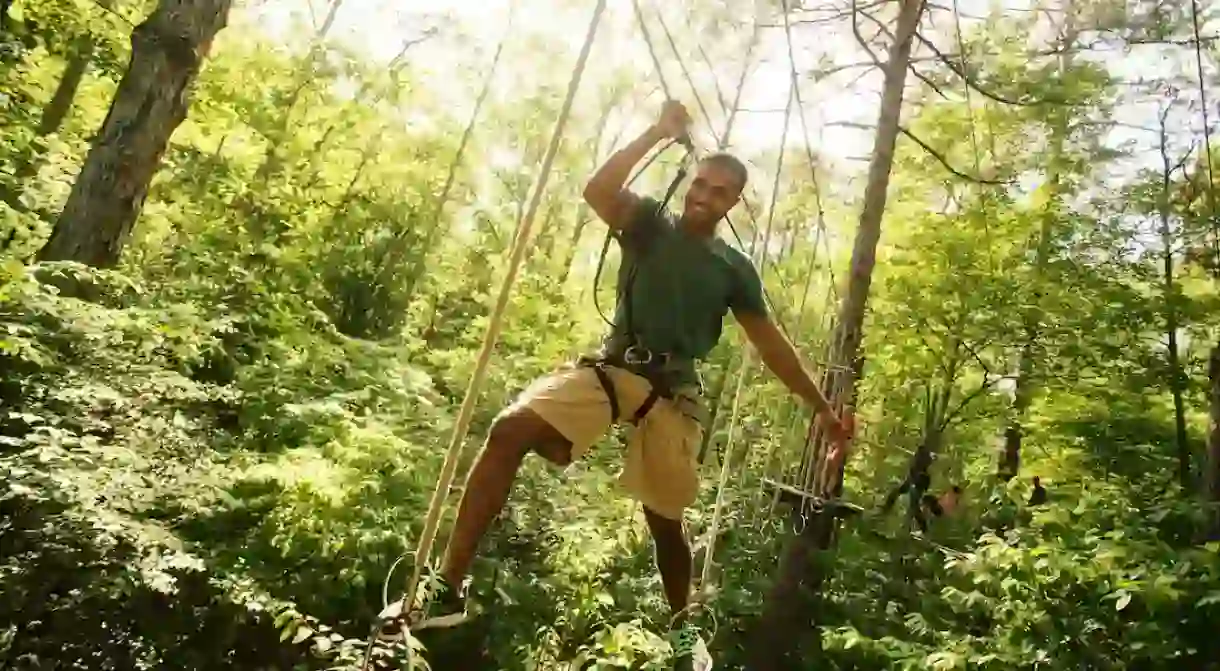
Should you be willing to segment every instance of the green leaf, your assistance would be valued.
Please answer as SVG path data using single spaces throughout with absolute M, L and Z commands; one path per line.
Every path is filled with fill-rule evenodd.
M 1199 600 L 1196 605 L 1200 607 L 1205 606 L 1209 606 L 1215 604 L 1220 604 L 1220 591 L 1213 591 L 1208 594 Z
M 1132 596 L 1129 592 L 1124 592 L 1119 597 L 1115 605 L 1115 610 L 1120 611 L 1124 610 L 1129 604 L 1131 600 Z
M 293 644 L 299 644 L 313 634 L 314 630 L 310 627 L 306 625 L 303 625 L 297 629 L 292 641 Z

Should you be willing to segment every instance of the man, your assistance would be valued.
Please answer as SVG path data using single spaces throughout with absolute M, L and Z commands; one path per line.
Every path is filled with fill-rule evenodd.
M 888 513 L 903 493 L 908 494 L 909 515 L 917 518 L 920 514 L 919 509 L 927 492 L 931 486 L 930 469 L 935 458 L 934 453 L 925 445 L 921 445 L 916 451 L 903 481 L 888 494 L 882 506 L 882 513 Z
M 727 154 L 716 154 L 699 161 L 680 218 L 624 187 L 630 172 L 657 143 L 685 137 L 691 119 L 682 104 L 669 100 L 652 126 L 614 155 L 590 178 L 583 195 L 592 210 L 612 229 L 623 251 L 615 325 L 598 355 L 564 367 L 534 382 L 495 420 L 486 443 L 469 474 L 441 569 L 439 593 L 413 628 L 454 625 L 464 618 L 464 600 L 458 592 L 481 539 L 505 504 L 520 464 L 531 450 L 562 467 L 580 456 L 618 420 L 635 423 L 620 481 L 628 493 L 643 504 L 666 597 L 687 642 L 695 636 L 682 617 L 690 598 L 693 561 L 682 523 L 684 509 L 695 501 L 698 488 L 696 456 L 701 438 L 699 387 L 695 364 L 718 343 L 725 314 L 731 310 L 767 366 L 795 393 L 814 407 L 840 453 L 845 454 L 848 431 L 767 312 L 760 278 L 747 257 L 715 237 L 717 224 L 740 199 L 748 177 L 744 164 Z M 401 601 L 386 612 L 402 613 Z M 690 653 L 678 651 L 679 662 Z
M 1048 499 L 1047 491 L 1040 482 L 1040 476 L 1034 476 L 1032 480 L 1033 490 L 1027 504 L 1030 507 L 1042 505 L 1046 503 Z

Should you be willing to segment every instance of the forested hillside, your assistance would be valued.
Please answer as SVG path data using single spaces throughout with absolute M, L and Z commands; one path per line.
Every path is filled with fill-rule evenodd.
M 750 163 L 750 186 L 719 235 L 750 255 L 763 278 L 771 311 L 841 407 L 853 407 L 857 433 L 842 473 L 833 467 L 807 407 L 762 366 L 735 325 L 701 368 L 708 407 L 699 501 L 686 515 L 701 603 L 694 611 L 719 669 L 1220 669 L 1220 128 L 1220 6 L 1206 1 L 781 0 L 385 2 L 369 0 L 3 0 L 0 56 L 0 669 L 347 669 L 381 669 L 671 669 L 666 608 L 642 511 L 619 487 L 621 431 L 564 471 L 531 457 L 474 565 L 471 624 L 395 647 L 365 645 L 383 605 L 406 589 L 418 561 L 437 562 L 467 470 L 497 413 L 534 378 L 596 347 L 614 303 L 619 251 L 601 257 L 606 229 L 581 198 L 589 174 L 676 98 L 693 113 L 696 150 L 728 149 Z M 931 496 L 961 488 L 960 505 L 915 530 L 904 495 L 888 512 L 881 504 L 919 461 L 930 461 Z M 660 198 L 683 162 L 676 145 L 641 172 L 634 189 Z M 816 494 L 859 506 L 841 516 Z

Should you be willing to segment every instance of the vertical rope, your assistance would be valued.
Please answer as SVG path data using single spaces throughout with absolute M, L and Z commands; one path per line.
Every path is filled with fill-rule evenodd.
M 697 90 L 694 80 L 684 61 L 679 56 L 675 59 L 683 75 L 691 88 L 697 104 L 713 135 L 713 139 L 719 144 L 719 139 L 715 137 L 715 132 L 709 112 Z M 664 20 L 663 13 L 654 7 L 654 11 L 659 25 L 671 49 L 676 56 L 679 52 L 672 34 Z
M 816 256 L 819 241 L 826 245 L 826 251 L 829 256 L 829 237 L 826 231 L 824 212 L 819 181 L 817 177 L 816 163 L 809 134 L 808 122 L 805 116 L 803 102 L 800 97 L 799 78 L 796 67 L 791 24 L 786 0 L 781 7 L 789 65 L 789 72 L 792 88 L 799 111 L 805 145 L 806 156 L 811 176 L 817 210 L 817 225 L 815 232 L 814 252 Z M 812 483 L 818 479 L 825 456 L 819 451 L 812 460 L 801 460 L 796 479 L 802 484 L 802 490 L 810 492 Z M 837 283 L 833 270 L 828 264 L 830 280 L 821 316 L 824 323 L 832 303 L 838 298 Z M 834 357 L 834 342 L 826 343 L 825 360 L 830 362 Z M 820 431 L 815 418 L 811 424 L 810 435 L 806 436 L 807 441 Z M 822 383 L 826 382 L 832 373 L 824 367 Z M 778 501 L 778 490 L 772 500 L 772 508 Z M 822 492 L 814 491 L 815 496 L 821 496 Z
M 452 481 L 463 442 L 468 430 L 479 391 L 485 378 L 488 364 L 502 325 L 504 312 L 521 264 L 534 222 L 588 59 L 607 0 L 598 0 L 592 15 L 585 40 L 571 75 L 566 96 L 555 124 L 526 213 L 522 219 L 513 246 L 507 271 L 490 317 L 482 346 L 455 424 L 439 479 L 431 499 L 416 553 L 413 571 L 406 592 L 406 599 L 412 600 L 424 567 L 430 556 L 444 501 Z
M 672 91 L 669 86 L 646 24 L 641 7 L 638 0 L 632 0 L 634 14 L 636 19 L 662 88 L 664 94 L 668 100 L 673 100 Z
M 706 589 L 713 561 L 716 541 L 723 514 L 725 486 L 732 457 L 732 447 L 738 423 L 737 418 L 739 413 L 741 392 L 746 373 L 752 362 L 751 350 L 746 346 L 738 373 L 730 415 L 725 447 L 723 452 L 712 519 L 706 534 L 707 540 L 700 580 L 701 587 Z
M 729 420 L 729 429 L 721 461 L 721 465 L 717 486 L 717 494 L 711 522 L 706 535 L 707 541 L 701 577 L 701 585 L 706 585 L 713 561 L 715 544 L 723 514 L 725 487 L 733 454 L 734 440 L 739 412 L 741 391 L 745 380 L 753 365 L 752 350 L 747 343 L 743 349 L 743 353 L 737 376 Z M 770 242 L 773 231 L 772 225 L 778 197 L 779 186 L 793 101 L 794 86 L 791 87 L 780 140 L 780 147 L 772 189 L 772 195 L 768 215 L 768 224 L 760 246 L 755 250 L 756 256 L 755 263 L 759 265 L 760 282 L 765 276 L 766 249 Z

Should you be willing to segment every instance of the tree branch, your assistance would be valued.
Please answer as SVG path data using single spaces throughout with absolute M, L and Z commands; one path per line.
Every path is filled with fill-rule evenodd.
M 935 159 L 949 172 L 961 179 L 981 184 L 996 185 L 1003 185 L 1010 184 L 1012 180 L 992 180 L 983 178 L 979 176 L 974 176 L 968 175 L 955 168 L 945 157 L 921 139 L 906 128 L 900 125 L 899 130 L 907 137 L 916 143 Z
M 933 81 L 912 65 L 909 65 L 909 72 L 946 100 L 952 99 Z M 883 33 L 890 39 L 894 39 L 894 35 L 883 22 L 862 9 L 857 9 L 858 13 L 873 22 L 877 27 L 877 32 L 872 39 Z
M 1074 107 L 1084 106 L 1064 99 L 1047 99 L 1021 100 L 1009 98 L 984 87 L 968 73 L 966 68 L 964 54 L 958 54 L 961 65 L 956 64 L 937 48 L 935 44 L 916 31 L 913 36 L 931 50 L 938 60 L 955 74 L 962 79 L 965 84 L 982 95 L 1003 104 L 1018 106 L 1029 106 L 1056 105 Z
M 1013 376 L 1004 376 L 999 378 L 989 379 L 985 377 L 981 384 L 971 392 L 963 397 L 952 410 L 945 413 L 940 430 L 943 432 L 955 421 L 959 418 L 962 412 L 967 406 L 1000 381 L 1004 379 L 1011 378 Z
M 869 56 L 875 66 L 880 69 L 884 74 L 888 69 L 887 65 L 883 63 L 872 49 L 861 33 L 858 20 L 858 15 L 863 13 L 858 4 L 857 0 L 852 0 L 851 15 L 852 32 L 857 42 Z M 873 19 L 875 23 L 877 19 Z

